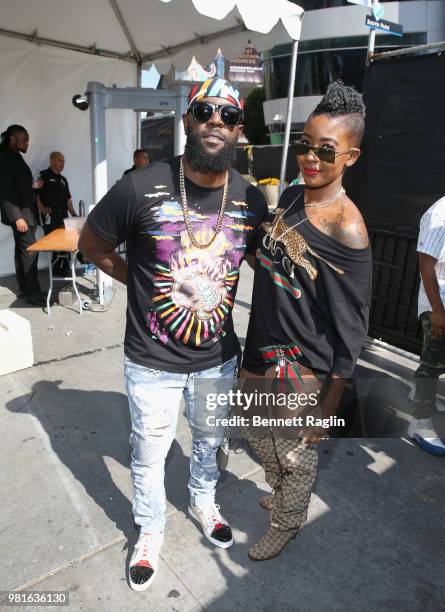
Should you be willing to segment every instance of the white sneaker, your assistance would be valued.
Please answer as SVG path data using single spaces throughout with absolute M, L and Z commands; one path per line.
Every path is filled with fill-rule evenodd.
M 188 511 L 193 518 L 200 523 L 203 529 L 204 536 L 212 543 L 216 546 L 222 548 L 229 548 L 233 543 L 233 539 L 231 527 L 220 513 L 220 506 L 212 501 L 204 505 L 198 506 L 190 503 Z
M 157 573 L 159 555 L 163 540 L 163 532 L 152 534 L 141 533 L 135 547 L 130 561 L 128 573 L 129 583 L 132 589 L 138 591 L 142 591 L 148 588 L 153 582 Z
M 436 455 L 445 455 L 445 444 L 438 436 L 433 427 L 432 421 L 431 417 L 426 419 L 413 419 L 408 429 L 408 436 L 419 444 L 419 446 L 429 453 Z

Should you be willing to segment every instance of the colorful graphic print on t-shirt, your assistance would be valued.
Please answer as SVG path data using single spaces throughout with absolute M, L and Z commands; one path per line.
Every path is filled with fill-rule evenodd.
M 239 275 L 239 268 L 246 246 L 246 234 L 254 228 L 248 224 L 248 217 L 253 214 L 246 210 L 244 202 L 232 201 L 225 211 L 221 230 L 209 247 L 202 249 L 195 247 L 191 242 L 185 227 L 182 207 L 176 199 L 163 201 L 158 208 L 153 210 L 155 219 L 159 225 L 159 230 L 150 232 L 156 243 L 156 273 L 154 281 L 153 307 L 147 315 L 147 323 L 152 334 L 165 344 L 171 338 L 187 345 L 196 346 L 209 341 L 216 341 L 224 335 L 224 323 L 232 308 Z M 206 214 L 190 207 L 189 216 L 196 240 L 202 244 L 208 243 L 213 235 L 218 213 Z

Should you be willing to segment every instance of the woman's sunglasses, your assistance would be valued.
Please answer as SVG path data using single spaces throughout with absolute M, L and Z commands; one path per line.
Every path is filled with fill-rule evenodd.
M 237 107 L 230 105 L 219 105 L 207 102 L 199 101 L 191 104 L 187 112 L 191 112 L 194 120 L 199 123 L 205 123 L 210 120 L 214 113 L 218 111 L 221 119 L 227 127 L 233 127 L 241 123 L 243 119 L 243 110 Z
M 293 142 L 293 148 L 297 156 L 298 155 L 305 155 L 312 151 L 319 160 L 330 163 L 335 163 L 336 157 L 349 153 L 354 150 L 359 150 L 355 148 L 352 148 L 347 151 L 343 152 L 338 152 L 333 149 L 329 147 L 323 146 L 320 147 L 316 146 L 312 146 L 306 143 L 299 141 Z

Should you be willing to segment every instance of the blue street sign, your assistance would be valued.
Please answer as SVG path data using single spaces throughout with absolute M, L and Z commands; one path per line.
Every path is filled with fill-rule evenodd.
M 395 23 L 380 19 L 375 19 L 372 15 L 368 15 L 366 18 L 365 24 L 368 28 L 384 32 L 388 34 L 397 36 L 401 37 L 403 34 L 403 26 Z

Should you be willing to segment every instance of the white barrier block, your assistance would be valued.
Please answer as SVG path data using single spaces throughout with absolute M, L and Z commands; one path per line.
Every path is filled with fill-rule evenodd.
M 33 348 L 30 322 L 8 309 L 4 309 L 0 311 L 0 376 L 23 369 L 33 366 L 34 361 Z

